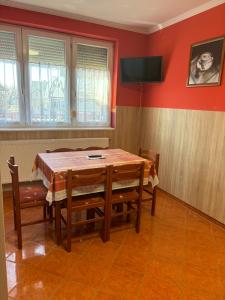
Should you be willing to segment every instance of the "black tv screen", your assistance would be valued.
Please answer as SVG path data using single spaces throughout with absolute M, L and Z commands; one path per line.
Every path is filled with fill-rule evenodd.
M 149 56 L 151 57 L 126 58 L 122 58 L 120 62 L 120 66 L 121 80 L 124 83 L 135 83 L 154 82 L 158 82 L 162 81 L 162 56 Z

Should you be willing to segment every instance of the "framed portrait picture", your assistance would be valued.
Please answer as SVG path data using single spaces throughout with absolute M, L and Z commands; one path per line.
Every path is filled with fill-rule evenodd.
M 224 56 L 224 37 L 219 37 L 214 39 L 194 44 L 191 46 L 189 66 L 189 72 L 187 84 L 188 87 L 220 85 L 221 78 L 223 66 Z

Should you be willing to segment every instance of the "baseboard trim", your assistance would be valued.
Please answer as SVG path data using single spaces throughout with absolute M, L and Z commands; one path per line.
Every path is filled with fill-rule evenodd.
M 172 198 L 174 200 L 178 202 L 184 206 L 189 208 L 191 210 L 203 217 L 210 221 L 211 222 L 221 227 L 225 230 L 225 224 L 219 221 L 208 215 L 196 208 L 187 203 L 173 195 L 160 188 L 157 188 L 158 190 Z

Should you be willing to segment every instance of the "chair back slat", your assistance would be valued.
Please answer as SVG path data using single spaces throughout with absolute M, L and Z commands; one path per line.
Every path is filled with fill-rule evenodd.
M 97 150 L 101 150 L 108 149 L 108 147 L 104 148 L 95 146 L 91 147 L 83 148 L 74 148 L 76 149 L 68 148 L 59 148 L 52 150 L 47 149 L 46 152 L 47 153 L 65 152 L 81 151 L 86 151 Z
M 97 168 L 99 169 L 86 170 L 76 171 L 72 171 L 72 188 L 80 187 L 85 186 L 99 184 L 101 184 L 105 182 L 107 173 L 105 168 Z
M 109 187 L 112 191 L 112 186 L 113 182 L 116 182 L 126 180 L 138 180 L 137 185 L 136 185 L 138 189 L 139 193 L 139 197 L 141 200 L 143 188 L 144 174 L 144 162 L 140 162 L 142 163 L 129 164 L 125 165 L 115 166 L 111 167 L 111 174 L 109 183 Z
M 15 165 L 15 160 L 14 156 L 11 155 L 9 159 L 9 162 L 13 165 Z
M 93 146 L 91 147 L 83 148 L 82 151 L 86 151 L 97 150 L 105 150 L 110 148 L 106 147 L 105 148 L 103 147 Z
M 72 190 L 81 187 L 89 186 L 92 185 L 103 184 L 105 185 L 105 189 L 106 191 L 106 186 L 108 171 L 108 167 L 104 168 L 99 168 L 84 170 L 76 171 L 68 170 L 67 175 L 67 189 L 72 195 Z
M 118 166 L 114 166 L 112 172 L 112 180 L 113 182 L 117 181 L 126 180 L 132 180 L 140 178 L 141 174 L 143 171 L 143 169 L 144 163 L 139 163 L 137 164 L 130 164 Z
M 46 153 L 52 153 L 63 152 L 67 152 L 80 151 L 83 149 L 81 148 L 74 149 L 68 148 L 56 148 L 58 149 L 50 150 L 48 149 L 47 148 Z
M 153 150 L 149 149 L 144 149 L 140 148 L 139 152 L 139 156 L 140 156 L 146 159 L 151 160 L 154 162 L 155 168 L 155 169 L 158 175 L 159 164 L 160 154 L 157 152 Z

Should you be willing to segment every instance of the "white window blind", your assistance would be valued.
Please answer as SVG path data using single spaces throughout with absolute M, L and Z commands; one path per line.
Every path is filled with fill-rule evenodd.
M 108 55 L 108 48 L 78 43 L 76 45 L 76 67 L 75 71 L 76 91 L 76 101 L 77 123 L 80 126 L 109 126 L 110 96 L 110 77 Z
M 30 118 L 31 123 L 53 124 L 60 123 L 69 123 L 69 109 L 68 88 L 65 41 L 53 39 L 45 37 L 28 35 L 29 79 L 29 88 L 30 110 Z
M 111 85 L 112 69 L 113 47 L 112 43 L 104 41 L 96 40 L 41 30 L 29 29 L 29 28 L 0 24 L 0 127 L 20 127 L 29 128 L 40 127 L 44 128 L 55 127 L 106 127 L 110 126 L 111 109 Z
M 20 121 L 20 98 L 18 86 L 18 66 L 17 62 L 16 41 L 16 32 L 0 31 L 0 123 L 15 123 Z

